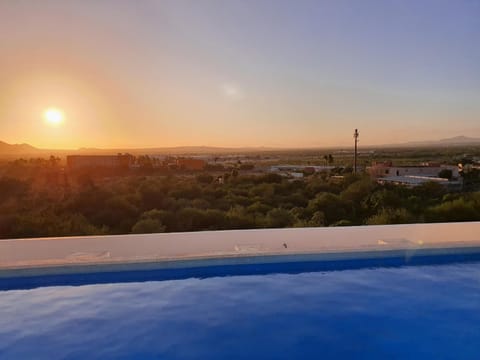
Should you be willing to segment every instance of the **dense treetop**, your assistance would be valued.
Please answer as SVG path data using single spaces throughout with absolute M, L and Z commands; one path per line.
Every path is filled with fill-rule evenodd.
M 224 183 L 219 183 L 213 175 L 206 173 L 169 176 L 146 176 L 138 175 L 103 177 L 95 177 L 85 174 L 69 178 L 68 182 L 49 177 L 47 171 L 42 181 L 3 175 L 0 179 L 0 238 L 7 238 L 107 234 L 196 231 L 230 229 L 336 226 L 390 224 L 422 222 L 469 221 L 480 220 L 480 192 L 469 191 L 465 192 L 449 193 L 440 185 L 431 182 L 411 189 L 403 187 L 380 185 L 365 175 L 347 175 L 341 180 L 330 178 L 325 174 L 316 174 L 300 180 L 288 179 L 276 174 L 255 175 L 231 174 Z

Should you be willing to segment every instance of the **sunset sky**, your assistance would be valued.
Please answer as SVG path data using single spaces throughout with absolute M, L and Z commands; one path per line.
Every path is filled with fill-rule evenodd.
M 442 0 L 379 1 L 305 0 L 190 0 L 76 0 L 0 0 L 0 140 L 12 143 L 26 143 L 45 148 L 181 146 L 185 145 L 311 147 L 350 144 L 354 128 L 359 127 L 361 144 L 379 144 L 436 139 L 460 135 L 480 137 L 480 1 Z M 65 117 L 61 123 L 44 121 L 44 112 L 52 108 L 60 109 Z

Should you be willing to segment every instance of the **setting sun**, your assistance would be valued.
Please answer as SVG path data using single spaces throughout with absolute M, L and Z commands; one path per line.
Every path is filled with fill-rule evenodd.
M 54 108 L 50 108 L 46 110 L 45 109 L 44 116 L 45 122 L 50 125 L 57 126 L 63 123 L 64 117 L 63 113 L 61 110 Z

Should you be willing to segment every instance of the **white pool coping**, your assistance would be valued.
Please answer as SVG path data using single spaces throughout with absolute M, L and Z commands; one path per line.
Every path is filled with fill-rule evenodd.
M 153 264 L 170 263 L 177 261 L 229 259 L 244 262 L 246 258 L 259 257 L 301 255 L 322 255 L 326 258 L 354 259 L 361 256 L 378 257 L 389 251 L 406 251 L 412 253 L 417 251 L 437 253 L 442 249 L 480 248 L 480 222 L 462 223 L 420 224 L 344 227 L 240 230 L 132 235 L 18 239 L 0 240 L 0 275 L 24 270 L 69 268 L 69 272 L 88 265 Z

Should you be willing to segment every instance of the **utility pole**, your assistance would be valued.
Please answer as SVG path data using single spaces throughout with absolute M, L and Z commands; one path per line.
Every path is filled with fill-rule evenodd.
M 358 173 L 357 172 L 357 146 L 359 134 L 358 129 L 355 129 L 354 135 L 354 145 L 355 143 L 354 152 L 354 174 Z

